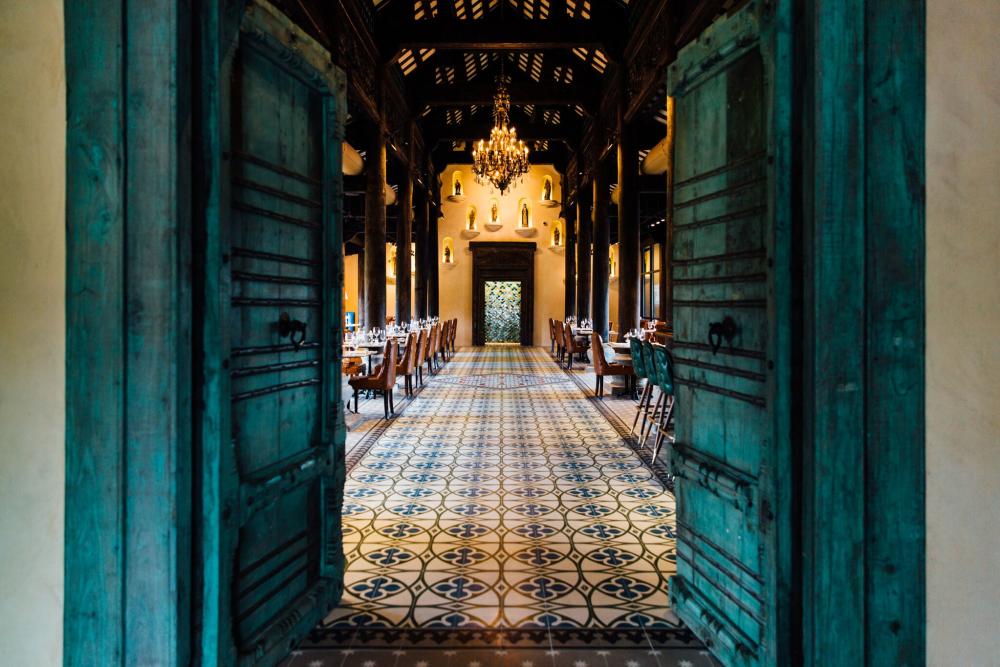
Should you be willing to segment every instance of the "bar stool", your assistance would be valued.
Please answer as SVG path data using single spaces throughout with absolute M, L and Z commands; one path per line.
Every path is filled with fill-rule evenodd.
M 672 358 L 666 347 L 661 345 L 653 345 L 654 362 L 657 368 L 657 372 L 661 394 L 664 398 L 665 402 L 660 414 L 660 419 L 657 425 L 657 435 L 655 441 L 652 461 L 656 461 L 663 442 L 668 439 L 673 443 L 673 437 L 668 434 L 668 430 L 674 411 L 675 404 L 674 395 L 673 368 Z
M 642 346 L 642 342 L 637 338 L 631 338 L 629 342 L 632 359 L 632 363 L 637 383 L 640 380 L 648 380 L 649 376 L 646 367 Z M 652 395 L 653 384 L 652 381 L 647 381 L 643 388 L 638 405 L 636 407 L 637 412 L 630 430 L 630 434 L 634 435 L 635 429 L 644 410 L 648 412 L 650 402 Z
M 662 390 L 657 396 L 655 404 L 652 399 L 654 389 L 659 387 L 658 369 L 655 363 L 652 343 L 648 340 L 644 340 L 640 342 L 643 362 L 648 378 L 649 393 L 643 413 L 643 418 L 640 433 L 640 449 L 644 447 L 649 436 L 655 427 L 663 398 Z

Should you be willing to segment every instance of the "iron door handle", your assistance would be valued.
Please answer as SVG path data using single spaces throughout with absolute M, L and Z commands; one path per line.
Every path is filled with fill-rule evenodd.
M 291 318 L 287 312 L 282 312 L 279 317 L 278 330 L 280 337 L 287 338 L 297 352 L 300 349 L 305 340 L 307 328 L 306 322 Z
M 712 351 L 712 355 L 716 354 L 724 339 L 731 347 L 733 339 L 738 331 L 738 327 L 732 317 L 727 316 L 720 322 L 713 322 L 709 324 L 708 341 Z

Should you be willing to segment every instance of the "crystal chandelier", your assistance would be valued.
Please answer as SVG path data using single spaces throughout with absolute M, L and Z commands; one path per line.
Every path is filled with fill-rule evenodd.
M 509 124 L 510 97 L 502 74 L 494 98 L 493 116 L 494 124 L 488 141 L 480 140 L 473 149 L 473 169 L 477 182 L 481 184 L 490 183 L 503 194 L 513 182 L 520 180 L 529 168 L 528 154 L 529 150 L 523 141 L 517 139 L 516 129 Z

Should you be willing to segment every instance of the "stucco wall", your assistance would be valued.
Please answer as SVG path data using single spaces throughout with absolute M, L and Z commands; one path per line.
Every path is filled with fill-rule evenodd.
M 62 0 L 0 1 L 0 193 L 0 423 L 0 663 L 7 665 L 55 666 L 61 664 L 62 648 L 64 457 L 65 219 L 65 83 Z
M 534 345 L 549 347 L 548 318 L 563 318 L 565 301 L 564 291 L 565 257 L 563 252 L 550 249 L 552 225 L 559 219 L 559 207 L 546 208 L 539 205 L 545 176 L 552 177 L 555 201 L 561 200 L 561 177 L 550 165 L 533 165 L 521 184 L 514 187 L 502 197 L 491 189 L 475 183 L 469 165 L 449 165 L 442 175 L 442 210 L 444 217 L 438 223 L 439 302 L 442 319 L 458 318 L 456 345 L 472 345 L 472 257 L 469 242 L 513 242 L 534 241 L 538 246 L 535 256 Z M 523 199 L 528 200 L 536 236 L 527 238 L 514 232 L 518 222 L 518 202 Z M 451 176 L 456 169 L 462 171 L 465 201 L 456 203 L 447 199 L 452 187 Z M 485 224 L 489 216 L 490 202 L 494 197 L 499 201 L 503 227 L 496 231 L 487 231 Z M 476 206 L 479 235 L 471 239 L 464 239 L 461 233 L 465 226 L 469 206 Z M 454 240 L 455 262 L 449 266 L 442 263 L 445 237 Z
M 928 25 L 927 102 L 927 447 L 927 517 L 928 665 L 1000 665 L 1000 393 L 1000 116 L 1000 3 L 995 0 L 930 0 L 927 5 Z

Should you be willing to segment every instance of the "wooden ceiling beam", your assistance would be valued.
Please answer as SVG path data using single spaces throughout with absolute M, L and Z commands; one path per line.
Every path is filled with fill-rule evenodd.
M 488 137 L 492 126 L 492 119 L 485 118 L 452 126 L 442 122 L 425 122 L 422 129 L 429 146 L 442 142 L 455 141 L 473 142 Z M 574 123 L 562 123 L 558 125 L 549 125 L 538 123 L 515 123 L 518 138 L 525 141 L 552 141 L 574 146 L 579 142 L 580 128 Z
M 512 103 L 519 105 L 533 104 L 547 106 L 574 105 L 579 104 L 590 113 L 596 102 L 582 87 L 570 84 L 511 82 L 508 87 L 511 97 Z M 425 106 L 438 107 L 456 107 L 474 105 L 491 105 L 497 86 L 492 82 L 479 82 L 437 86 L 427 89 L 421 96 L 417 97 L 415 107 L 421 109 Z
M 400 26 L 379 25 L 375 35 L 381 34 L 380 49 L 387 62 L 394 63 L 405 49 L 415 50 L 426 49 L 484 52 L 493 51 L 530 51 L 556 49 L 600 48 L 613 60 L 617 59 L 620 50 L 617 44 L 611 42 L 615 32 L 595 21 L 556 19 L 530 21 L 518 19 L 492 17 L 487 20 L 464 20 L 439 17 L 433 20 L 416 21 Z

